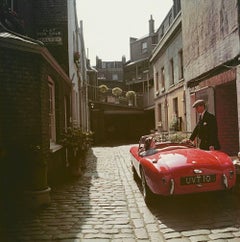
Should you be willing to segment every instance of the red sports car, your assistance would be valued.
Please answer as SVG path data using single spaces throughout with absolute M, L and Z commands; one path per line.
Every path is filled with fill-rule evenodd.
M 220 151 L 207 151 L 196 148 L 190 143 L 159 142 L 159 137 L 156 135 L 147 135 L 141 137 L 138 145 L 130 147 L 131 161 L 134 178 L 139 177 L 141 180 L 144 198 L 146 203 L 150 202 L 153 194 L 166 196 L 180 194 L 185 194 L 224 190 L 230 190 L 236 184 L 236 171 L 232 160 L 228 155 Z

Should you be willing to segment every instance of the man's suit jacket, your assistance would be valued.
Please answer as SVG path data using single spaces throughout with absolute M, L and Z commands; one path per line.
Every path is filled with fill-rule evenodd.
M 199 144 L 200 149 L 209 150 L 209 146 L 214 146 L 215 150 L 220 149 L 220 147 L 218 137 L 218 131 L 216 119 L 214 115 L 206 111 L 203 116 L 194 129 L 189 139 L 193 141 L 197 136 L 200 140 L 200 146 Z

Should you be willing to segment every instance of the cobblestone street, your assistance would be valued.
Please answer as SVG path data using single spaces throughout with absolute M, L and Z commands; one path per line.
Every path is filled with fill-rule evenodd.
M 33 214 L 27 213 L 19 213 L 17 217 L 4 224 L 0 231 L 2 241 L 63 241 L 67 242 L 86 241 L 164 241 L 180 242 L 189 241 L 195 242 L 200 241 L 229 241 L 234 242 L 240 241 L 240 203 L 239 194 L 235 191 L 231 194 L 218 193 L 189 195 L 167 198 L 158 198 L 155 204 L 150 207 L 146 206 L 142 196 L 139 184 L 133 180 L 129 156 L 129 145 L 114 147 L 94 147 L 88 155 L 87 167 L 82 177 L 69 181 L 63 185 L 52 187 L 52 202 L 50 206 Z

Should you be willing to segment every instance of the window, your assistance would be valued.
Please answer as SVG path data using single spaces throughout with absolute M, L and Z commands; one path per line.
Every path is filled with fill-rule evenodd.
M 106 67 L 106 63 L 104 61 L 102 64 L 102 69 L 105 69 Z
M 169 77 L 170 75 L 170 87 L 173 83 L 174 85 L 174 63 L 172 58 L 170 61 L 170 62 Z
M 178 68 L 179 70 L 179 80 L 183 79 L 183 53 L 181 49 L 178 54 L 179 62 Z
M 17 0 L 7 0 L 6 2 L 8 7 L 13 11 L 16 12 L 18 12 L 18 7 Z
M 162 107 L 161 103 L 159 104 L 158 105 L 158 121 L 159 123 L 162 122 Z
M 169 27 L 171 25 L 172 21 L 172 13 L 170 13 L 168 17 L 168 21 Z
M 163 66 L 161 69 L 161 86 L 162 90 L 165 89 L 165 71 Z
M 142 45 L 142 53 L 146 53 L 147 51 L 147 42 L 143 42 Z
M 49 77 L 48 77 L 49 95 L 49 133 L 50 141 L 52 142 L 56 142 L 56 131 L 55 114 L 55 88 L 53 80 Z
M 159 91 L 159 76 L 158 72 L 156 72 L 155 77 L 156 92 L 157 91 Z
M 107 62 L 106 64 L 106 68 L 109 69 L 113 68 L 114 66 L 114 64 L 110 62 Z
M 112 74 L 112 80 L 115 80 L 113 81 L 118 80 L 118 74 Z
M 164 25 L 162 25 L 161 30 L 160 38 L 162 38 L 164 35 Z
M 174 128 L 176 132 L 177 131 L 179 131 L 183 128 L 181 127 L 182 125 L 182 121 L 181 117 L 179 117 L 178 101 L 178 98 L 177 97 L 173 99 L 173 120 L 175 124 Z
M 178 98 L 177 97 L 173 99 L 173 111 L 176 115 L 177 118 L 178 116 Z
M 160 128 L 160 131 L 164 131 L 166 129 L 165 125 L 167 124 L 166 119 L 165 109 L 166 110 L 164 107 L 164 103 L 159 103 L 158 105 L 158 109 L 157 124 L 159 130 Z
M 152 37 L 152 44 L 155 45 L 158 43 L 158 39 L 157 35 L 156 35 Z

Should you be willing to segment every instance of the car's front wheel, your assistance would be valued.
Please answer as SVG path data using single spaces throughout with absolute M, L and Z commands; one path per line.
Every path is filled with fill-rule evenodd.
M 144 172 L 144 171 L 141 167 L 141 182 L 143 195 L 145 203 L 148 205 L 152 202 L 153 196 L 153 194 L 149 188 L 147 184 Z

